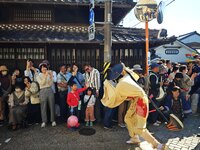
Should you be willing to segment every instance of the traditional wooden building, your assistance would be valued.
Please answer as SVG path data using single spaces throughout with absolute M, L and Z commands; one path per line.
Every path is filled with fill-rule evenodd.
M 178 36 L 176 40 L 176 41 L 166 44 L 165 44 L 154 49 L 155 50 L 155 54 L 160 58 L 172 60 L 170 61 L 174 62 L 185 63 L 191 61 L 191 60 L 195 60 L 193 56 L 200 53 L 200 34 L 195 31 L 193 32 L 188 33 Z M 155 59 L 151 61 L 155 61 L 157 59 Z
M 75 62 L 79 64 L 83 64 L 86 62 L 90 63 L 96 68 L 101 69 L 103 62 L 103 47 L 104 38 L 103 25 L 96 25 L 96 36 L 94 40 L 90 41 L 88 39 L 89 13 L 89 0 L 4 0 L 0 2 L 0 65 L 5 64 L 9 67 L 16 67 L 25 68 L 26 59 L 30 58 L 33 59 L 37 66 L 43 59 L 48 59 L 50 62 L 52 67 L 57 71 L 59 64 L 64 63 L 69 64 Z M 134 8 L 136 3 L 131 0 L 115 0 L 113 3 L 113 12 L 112 16 L 113 20 L 112 35 L 112 59 L 113 63 L 123 61 L 127 66 L 132 66 L 136 63 L 143 65 L 145 56 L 145 37 L 143 29 L 129 28 L 124 28 L 118 25 L 120 22 L 129 11 Z M 95 3 L 95 22 L 104 22 L 104 5 L 103 1 L 97 0 Z M 150 47 L 155 47 L 168 42 L 173 39 L 157 39 L 158 30 L 150 30 Z

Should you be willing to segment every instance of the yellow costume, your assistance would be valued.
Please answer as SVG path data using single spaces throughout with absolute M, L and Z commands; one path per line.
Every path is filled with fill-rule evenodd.
M 120 104 L 126 100 L 128 100 L 130 105 L 125 117 L 125 122 L 127 125 L 127 129 L 128 127 L 129 134 L 134 144 L 134 138 L 135 139 L 136 139 L 138 135 L 144 138 L 145 140 L 153 145 L 153 147 L 157 148 L 157 147 L 160 143 L 152 136 L 146 128 L 146 122 L 148 115 L 149 110 L 148 107 L 148 100 L 147 96 L 142 88 L 138 85 L 131 79 L 130 75 L 126 74 L 121 78 L 115 88 L 111 83 L 109 80 L 105 80 L 104 83 L 104 95 L 101 101 L 103 105 L 107 107 L 112 108 L 119 106 Z M 135 142 L 135 143 L 139 143 L 137 142 Z

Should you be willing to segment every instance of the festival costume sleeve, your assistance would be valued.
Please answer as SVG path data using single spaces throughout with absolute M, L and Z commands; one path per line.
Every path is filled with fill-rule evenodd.
M 101 101 L 102 101 L 103 105 L 107 106 L 108 107 L 113 108 L 119 106 L 123 101 L 127 100 L 127 98 L 131 99 L 135 97 L 139 97 L 144 98 L 146 103 L 148 103 L 148 99 L 145 93 L 142 88 L 133 81 L 132 81 L 128 78 L 122 79 L 123 81 L 124 82 L 119 82 L 116 87 L 116 88 L 107 80 L 104 81 L 104 95 Z
M 123 100 L 117 92 L 116 88 L 109 82 L 111 81 L 105 80 L 104 83 L 104 95 L 101 101 L 103 105 L 110 108 L 114 108 L 120 105 L 125 99 Z

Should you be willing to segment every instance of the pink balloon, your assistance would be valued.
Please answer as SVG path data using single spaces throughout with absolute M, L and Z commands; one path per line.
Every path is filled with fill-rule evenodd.
M 78 123 L 78 118 L 76 116 L 72 115 L 68 118 L 67 123 L 67 125 L 70 127 L 76 127 Z

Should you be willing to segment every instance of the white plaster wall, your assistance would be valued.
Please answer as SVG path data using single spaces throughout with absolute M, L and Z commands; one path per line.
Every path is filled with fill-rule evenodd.
M 176 43 L 175 41 L 173 46 L 177 46 L 181 47 L 179 49 L 177 48 L 172 48 L 172 49 L 176 49 L 180 51 L 179 52 L 177 55 L 171 54 L 165 54 L 165 50 L 168 49 L 169 49 L 171 48 L 165 48 L 162 46 L 158 47 L 155 49 L 156 53 L 156 55 L 157 55 L 164 59 L 168 59 L 173 62 L 187 62 L 185 61 L 189 58 L 186 58 L 185 54 L 191 54 L 194 52 L 188 49 L 190 48 L 184 47 L 186 46 L 180 45 L 177 41 Z M 173 45 L 168 44 L 164 46 L 170 46 L 170 47 Z

